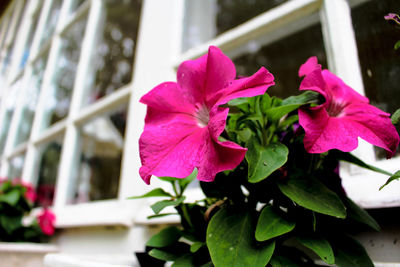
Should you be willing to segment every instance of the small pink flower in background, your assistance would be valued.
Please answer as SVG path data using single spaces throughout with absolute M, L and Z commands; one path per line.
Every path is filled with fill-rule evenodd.
M 43 233 L 47 235 L 53 235 L 55 231 L 55 225 L 54 227 L 56 217 L 55 216 L 49 209 L 45 208 L 42 212 L 43 213 L 39 214 L 38 219 L 39 225 Z
M 16 185 L 21 185 L 26 188 L 25 195 L 26 198 L 33 203 L 36 200 L 37 196 L 35 190 L 32 185 L 28 182 L 21 180 L 23 179 L 18 178 L 14 178 L 12 181 L 13 184 Z
M 358 145 L 358 136 L 374 145 L 384 148 L 387 152 L 388 159 L 394 155 L 399 144 L 399 136 L 390 119 L 390 114 L 386 113 L 379 109 L 369 104 L 369 99 L 361 95 L 348 86 L 339 78 L 327 70 L 321 70 L 321 65 L 318 64 L 316 57 L 311 57 L 299 68 L 299 76 L 305 76 L 300 86 L 300 90 L 310 90 L 318 92 L 325 98 L 325 102 L 319 106 L 299 109 L 299 122 L 305 131 L 304 145 L 306 150 L 310 153 L 320 153 L 325 152 L 331 149 L 338 149 L 342 151 L 347 152 L 354 150 Z
M 385 20 L 389 21 L 389 22 L 394 24 L 400 26 L 400 18 L 398 14 L 394 13 L 388 13 L 385 17 L 384 15 Z
M 262 95 L 274 82 L 274 76 L 263 67 L 251 77 L 236 79 L 236 71 L 233 62 L 216 47 L 211 46 L 207 54 L 195 60 L 184 61 L 179 67 L 177 74 L 177 82 L 165 82 L 155 87 L 148 93 L 142 97 L 140 101 L 148 106 L 144 130 L 139 141 L 140 154 L 142 165 L 140 172 L 142 179 L 148 184 L 150 183 L 151 175 L 184 178 L 191 174 L 194 168 L 198 169 L 197 179 L 204 181 L 213 181 L 217 172 L 235 168 L 243 159 L 247 150 L 230 141 L 222 142 L 217 139 L 224 130 L 229 109 L 220 106 L 235 98 Z

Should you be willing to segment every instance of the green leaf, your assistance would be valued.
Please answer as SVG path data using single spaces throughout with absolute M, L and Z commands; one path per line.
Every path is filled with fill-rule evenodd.
M 302 207 L 312 210 L 316 212 L 332 216 L 339 218 L 346 218 L 346 211 L 345 207 L 337 195 L 316 179 L 309 177 L 304 179 L 297 177 L 293 176 L 285 182 L 279 182 L 278 186 L 282 193 Z
M 248 173 L 248 178 L 249 182 L 254 183 L 261 181 L 266 178 L 272 173 L 286 163 L 289 151 L 287 147 L 280 143 L 269 144 L 267 147 L 263 147 L 257 143 L 254 139 L 249 142 L 248 146 L 248 150 L 245 156 L 249 166 Z
M 156 204 L 151 205 L 151 207 L 154 213 L 157 214 L 162 211 L 165 207 L 172 206 L 176 206 L 180 204 L 184 201 L 185 197 L 186 196 L 183 196 L 175 200 L 165 200 L 154 203 Z
M 242 141 L 246 142 L 250 139 L 252 135 L 252 131 L 248 128 L 245 128 L 241 130 L 237 132 L 237 133 L 239 137 Z
M 198 172 L 199 171 L 195 168 L 191 174 L 185 178 L 177 180 L 180 186 L 181 190 L 182 193 L 190 183 L 197 177 Z
M 154 248 L 155 249 L 153 249 L 149 251 L 149 255 L 160 260 L 169 261 L 173 261 L 175 260 L 180 256 L 175 253 Z
M 162 230 L 157 234 L 153 236 L 147 241 L 146 246 L 160 248 L 164 247 L 169 246 L 177 242 L 182 235 L 181 231 L 176 227 L 172 226 L 166 228 Z
M 365 210 L 360 207 L 350 199 L 347 196 L 344 200 L 344 204 L 346 205 L 347 209 L 348 218 L 365 224 L 369 226 L 373 229 L 377 231 L 380 231 L 380 227 L 378 223 L 375 220 L 375 219 L 370 216 Z
M 270 239 L 284 234 L 289 232 L 293 230 L 295 226 L 295 223 L 282 218 L 279 214 L 275 212 L 271 206 L 265 206 L 261 212 L 258 222 L 256 227 L 255 236 L 258 241 L 265 241 Z
M 381 190 L 387 185 L 394 180 L 395 180 L 400 178 L 400 170 L 398 171 L 391 176 L 389 178 L 384 185 L 383 185 L 378 189 Z
M 352 267 L 356 266 L 369 267 L 373 267 L 374 265 L 368 255 L 364 248 L 360 243 L 353 239 L 349 237 L 342 238 L 334 247 L 335 249 L 335 262 L 338 267 Z
M 400 48 L 400 40 L 396 42 L 394 46 L 395 51 L 396 50 Z
M 329 264 L 334 264 L 335 260 L 334 253 L 331 246 L 327 240 L 319 237 L 310 237 L 300 236 L 302 237 L 297 237 L 297 239 L 301 244 L 315 252 L 322 260 Z
M 190 252 L 194 253 L 198 251 L 204 244 L 203 242 L 195 242 L 191 245 L 190 250 Z
M 231 99 L 228 103 L 229 106 L 236 106 L 241 105 L 247 103 L 248 103 L 248 98 L 246 97 L 242 97 L 240 98 L 236 98 L 232 100 Z
M 181 257 L 177 258 L 171 266 L 172 267 L 196 267 L 196 266 L 193 262 L 193 255 L 189 254 L 187 254 Z
M 274 122 L 279 121 L 282 117 L 301 106 L 302 105 L 295 104 L 291 104 L 293 105 L 288 105 L 275 107 L 267 110 L 267 119 Z
M 254 237 L 255 226 L 253 222 L 254 220 L 250 213 L 240 212 L 236 211 L 231 213 L 225 209 L 221 209 L 213 216 L 209 223 L 207 230 L 207 236 L 206 240 L 212 261 L 216 267 L 243 267 L 241 266 L 264 267 L 268 263 L 273 253 L 275 246 L 275 242 L 257 243 Z
M 168 216 L 171 215 L 179 215 L 176 213 L 163 213 L 161 214 L 156 214 L 148 216 L 146 217 L 149 219 L 157 218 L 162 217 Z
M 0 195 L 0 202 L 4 202 L 10 205 L 11 206 L 15 206 L 18 202 L 21 196 L 21 192 L 17 189 L 14 189 L 6 193 Z
M 149 192 L 144 194 L 145 195 L 129 197 L 128 199 L 135 199 L 151 197 L 174 197 L 169 193 L 160 188 L 155 188 L 157 189 L 154 189 Z
M 392 124 L 394 124 L 395 125 L 400 123 L 400 109 L 397 109 L 394 113 L 393 115 L 392 113 L 391 120 Z
M 271 260 L 270 263 L 272 267 L 298 267 L 300 266 L 291 260 L 287 258 L 282 256 L 274 255 Z
M 283 100 L 281 104 L 282 106 L 285 105 L 294 105 L 292 104 L 302 105 L 306 104 L 315 103 L 319 100 L 320 94 L 316 92 L 312 91 L 305 91 L 305 92 L 299 95 L 295 96 L 291 96 Z
M 368 164 L 367 164 L 355 156 L 350 153 L 337 150 L 334 150 L 329 153 L 334 156 L 336 159 L 348 162 L 370 170 L 373 171 L 387 175 L 391 176 L 392 175 L 391 173 L 381 169 Z
M 17 229 L 21 227 L 22 227 L 22 216 L 12 216 L 4 214 L 0 214 L 0 229 L 2 228 L 10 235 Z

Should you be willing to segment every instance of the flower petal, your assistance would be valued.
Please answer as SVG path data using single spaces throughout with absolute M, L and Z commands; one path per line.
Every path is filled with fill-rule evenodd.
M 307 75 L 317 69 L 321 69 L 321 65 L 319 64 L 316 56 L 312 56 L 314 57 L 311 57 L 303 64 L 301 66 L 298 73 L 299 77 L 301 77 Z
M 140 99 L 140 102 L 154 108 L 167 112 L 171 112 L 194 113 L 195 108 L 191 93 L 184 89 L 179 87 L 177 83 L 173 82 L 164 82 L 154 88 Z
M 367 97 L 361 95 L 342 81 L 340 78 L 333 74 L 328 70 L 323 70 L 322 73 L 323 78 L 326 84 L 326 91 L 330 98 L 334 99 L 335 102 L 344 103 L 364 103 L 368 104 L 369 102 Z
M 256 73 L 249 77 L 239 79 L 231 81 L 227 87 L 213 95 L 211 97 L 207 96 L 207 106 L 217 105 L 227 104 L 230 100 L 241 97 L 251 97 L 264 94 L 269 87 L 275 84 L 274 81 L 274 77 L 266 68 L 262 67 Z
M 244 158 L 247 149 L 240 146 L 232 142 L 228 141 L 224 142 L 216 141 L 210 136 L 208 140 L 202 155 L 201 156 L 201 163 L 197 166 L 198 170 L 197 180 L 204 181 L 208 182 L 213 181 L 217 173 L 222 171 L 234 169 L 236 167 L 241 163 Z
M 321 105 L 318 109 L 314 108 L 313 110 L 307 109 L 299 109 L 299 122 L 305 131 L 305 136 L 303 141 L 306 151 L 310 153 L 322 153 L 332 149 L 338 149 L 342 151 L 347 152 L 354 150 L 358 146 L 357 133 L 357 129 L 351 121 L 341 118 L 330 118 L 325 109 Z
M 391 122 L 390 115 L 371 105 L 367 104 L 353 104 L 345 108 L 346 118 L 350 119 L 358 129 L 359 135 L 361 138 L 372 144 L 383 148 L 388 151 L 387 157 L 389 158 L 394 155 L 399 144 L 399 135 L 396 129 Z
M 165 118 L 161 116 L 159 111 L 149 108 L 144 131 L 139 140 L 139 146 L 142 165 L 139 172 L 143 180 L 149 185 L 151 175 L 162 176 L 171 176 L 179 178 L 183 178 L 187 176 L 192 172 L 194 167 L 198 162 L 198 153 L 205 142 L 204 134 L 205 130 L 197 126 L 194 119 L 184 114 L 171 114 Z M 162 118 L 157 121 L 156 118 Z

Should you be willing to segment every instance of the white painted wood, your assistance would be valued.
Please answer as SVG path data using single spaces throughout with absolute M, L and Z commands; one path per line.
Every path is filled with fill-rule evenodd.
M 239 47 L 248 42 L 263 35 L 266 35 L 276 30 L 285 25 L 318 11 L 322 1 L 320 0 L 293 0 L 287 2 L 272 9 L 220 35 L 214 39 L 200 45 L 189 50 L 176 59 L 175 66 L 178 66 L 181 62 L 198 57 L 206 53 L 210 45 L 215 45 L 226 51 L 232 50 Z
M 358 56 L 356 41 L 351 18 L 351 12 L 349 4 L 346 0 L 329 1 L 325 0 L 323 3 L 321 11 L 321 21 L 329 69 L 355 90 L 361 94 L 365 95 L 364 89 Z M 376 161 L 372 146 L 361 140 L 357 149 L 353 153 L 357 156 L 368 162 Z M 351 172 L 355 173 L 359 171 L 359 168 L 351 168 Z
M 50 244 L 46 244 L 26 243 L 18 243 L 0 242 L 0 251 L 5 252 L 18 252 L 33 253 L 37 252 L 42 253 L 51 253 L 58 252 L 58 247 L 54 245 Z

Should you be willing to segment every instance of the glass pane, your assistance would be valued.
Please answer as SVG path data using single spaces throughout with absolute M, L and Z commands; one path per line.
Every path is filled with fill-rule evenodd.
M 82 126 L 80 130 L 81 144 L 80 162 L 77 171 L 76 181 L 74 186 L 73 195 L 68 203 L 82 203 L 92 201 L 118 198 L 118 192 L 121 162 L 124 142 L 124 137 L 127 111 L 127 107 L 123 106 L 118 109 L 111 112 L 97 117 Z
M 63 136 L 61 136 L 50 143 L 46 144 L 41 147 L 41 155 L 39 165 L 37 185 L 36 187 L 37 193 L 37 199 L 35 205 L 44 207 L 51 206 L 53 202 L 55 189 L 56 180 L 58 172 L 60 156 L 61 156 L 62 144 Z
M 86 102 L 91 103 L 102 97 L 111 93 L 124 85 L 128 84 L 131 80 L 133 71 L 132 69 L 135 52 L 138 29 L 140 16 L 141 4 L 141 0 L 126 1 L 120 0 L 114 1 L 107 1 L 105 5 L 105 10 L 102 24 L 95 48 L 92 63 L 92 74 L 89 78 L 89 83 L 92 83 L 90 92 Z M 129 13 L 129 16 L 124 15 Z
M 5 42 L 4 46 L 5 50 L 0 53 L 0 63 L 1 67 L 0 72 L 0 76 L 4 75 L 8 72 L 9 66 L 10 68 L 11 58 L 12 58 L 15 45 L 15 40 L 20 28 L 23 17 L 24 19 L 24 14 L 26 13 L 28 5 L 24 3 L 23 8 L 24 6 L 24 10 L 19 12 L 19 14 L 18 15 L 18 10 L 14 10 L 13 15 L 11 18 L 10 26 L 9 27 L 9 31 L 11 28 L 11 26 L 14 19 L 14 16 L 19 15 L 17 19 L 17 23 L 15 27 L 11 33 L 10 30 L 8 34 L 11 34 L 11 37 L 7 36 Z
M 253 43 L 249 47 L 252 51 L 234 59 L 238 75 L 249 76 L 255 73 L 261 66 L 265 66 L 275 77 L 275 85 L 268 89 L 268 94 L 282 97 L 286 97 L 299 94 L 299 85 L 301 80 L 298 76 L 298 69 L 310 56 L 317 56 L 320 64 L 326 69 L 326 59 L 320 23 L 315 25 L 284 38 L 269 45 L 262 46 L 257 43 Z
M 3 118 L 2 123 L 0 126 L 1 130 L 0 135 L 0 153 L 1 155 L 4 151 L 9 129 L 14 112 L 18 97 L 21 86 L 21 80 L 18 80 L 11 86 L 9 94 L 7 96 L 6 101 L 5 101 L 1 103 L 5 105 L 6 110 Z
M 391 13 L 400 13 L 400 2 L 397 0 L 388 0 L 384 1 L 378 0 L 372 0 L 357 7 L 352 10 L 352 19 L 357 42 L 359 56 L 365 90 L 367 96 L 370 100 L 372 104 L 387 112 L 392 113 L 400 107 L 400 53 L 394 49 L 394 44 L 400 39 L 399 30 L 384 19 L 384 15 Z M 376 149 L 378 158 L 385 158 L 386 155 L 384 149 Z
M 194 46 L 209 40 L 216 36 L 249 20 L 256 16 L 281 4 L 289 0 L 216 0 L 204 0 L 200 1 L 194 0 L 186 0 L 185 5 L 185 16 L 183 46 L 183 51 Z
M 39 1 L 38 5 L 40 8 L 38 8 L 32 17 L 32 20 L 30 21 L 31 27 L 25 45 L 23 52 L 23 54 L 19 67 L 21 69 L 24 67 L 29 57 L 31 47 L 35 33 L 36 32 L 40 14 L 41 9 L 41 1 Z
M 71 8 L 70 9 L 71 13 L 72 13 L 78 9 L 82 6 L 82 4 L 86 2 L 86 0 L 72 0 Z
M 283 3 L 289 0 L 227 0 L 218 0 L 217 3 L 218 6 L 217 11 L 217 35 L 239 25 L 256 16 Z
M 60 54 L 58 59 L 52 84 L 52 95 L 50 100 L 46 102 L 47 125 L 52 124 L 66 117 L 68 113 L 76 74 L 77 67 L 79 60 L 82 43 L 86 25 L 86 15 L 85 18 L 78 21 L 66 32 Z
M 52 1 L 51 7 L 46 23 L 46 28 L 43 33 L 43 35 L 41 39 L 39 47 L 40 47 L 46 42 L 50 39 L 54 32 L 60 13 L 62 1 L 60 0 L 56 0 Z
M 25 156 L 24 154 L 12 158 L 10 159 L 9 166 L 8 177 L 13 179 L 14 178 L 22 178 L 23 167 L 25 158 Z
M 28 88 L 25 88 L 24 104 L 22 108 L 22 116 L 17 135 L 16 144 L 19 144 L 27 140 L 28 140 L 32 126 L 36 107 L 38 100 L 41 85 L 46 64 L 49 50 L 44 55 L 44 56 L 38 59 L 33 65 L 32 71 L 32 75 L 30 79 Z

